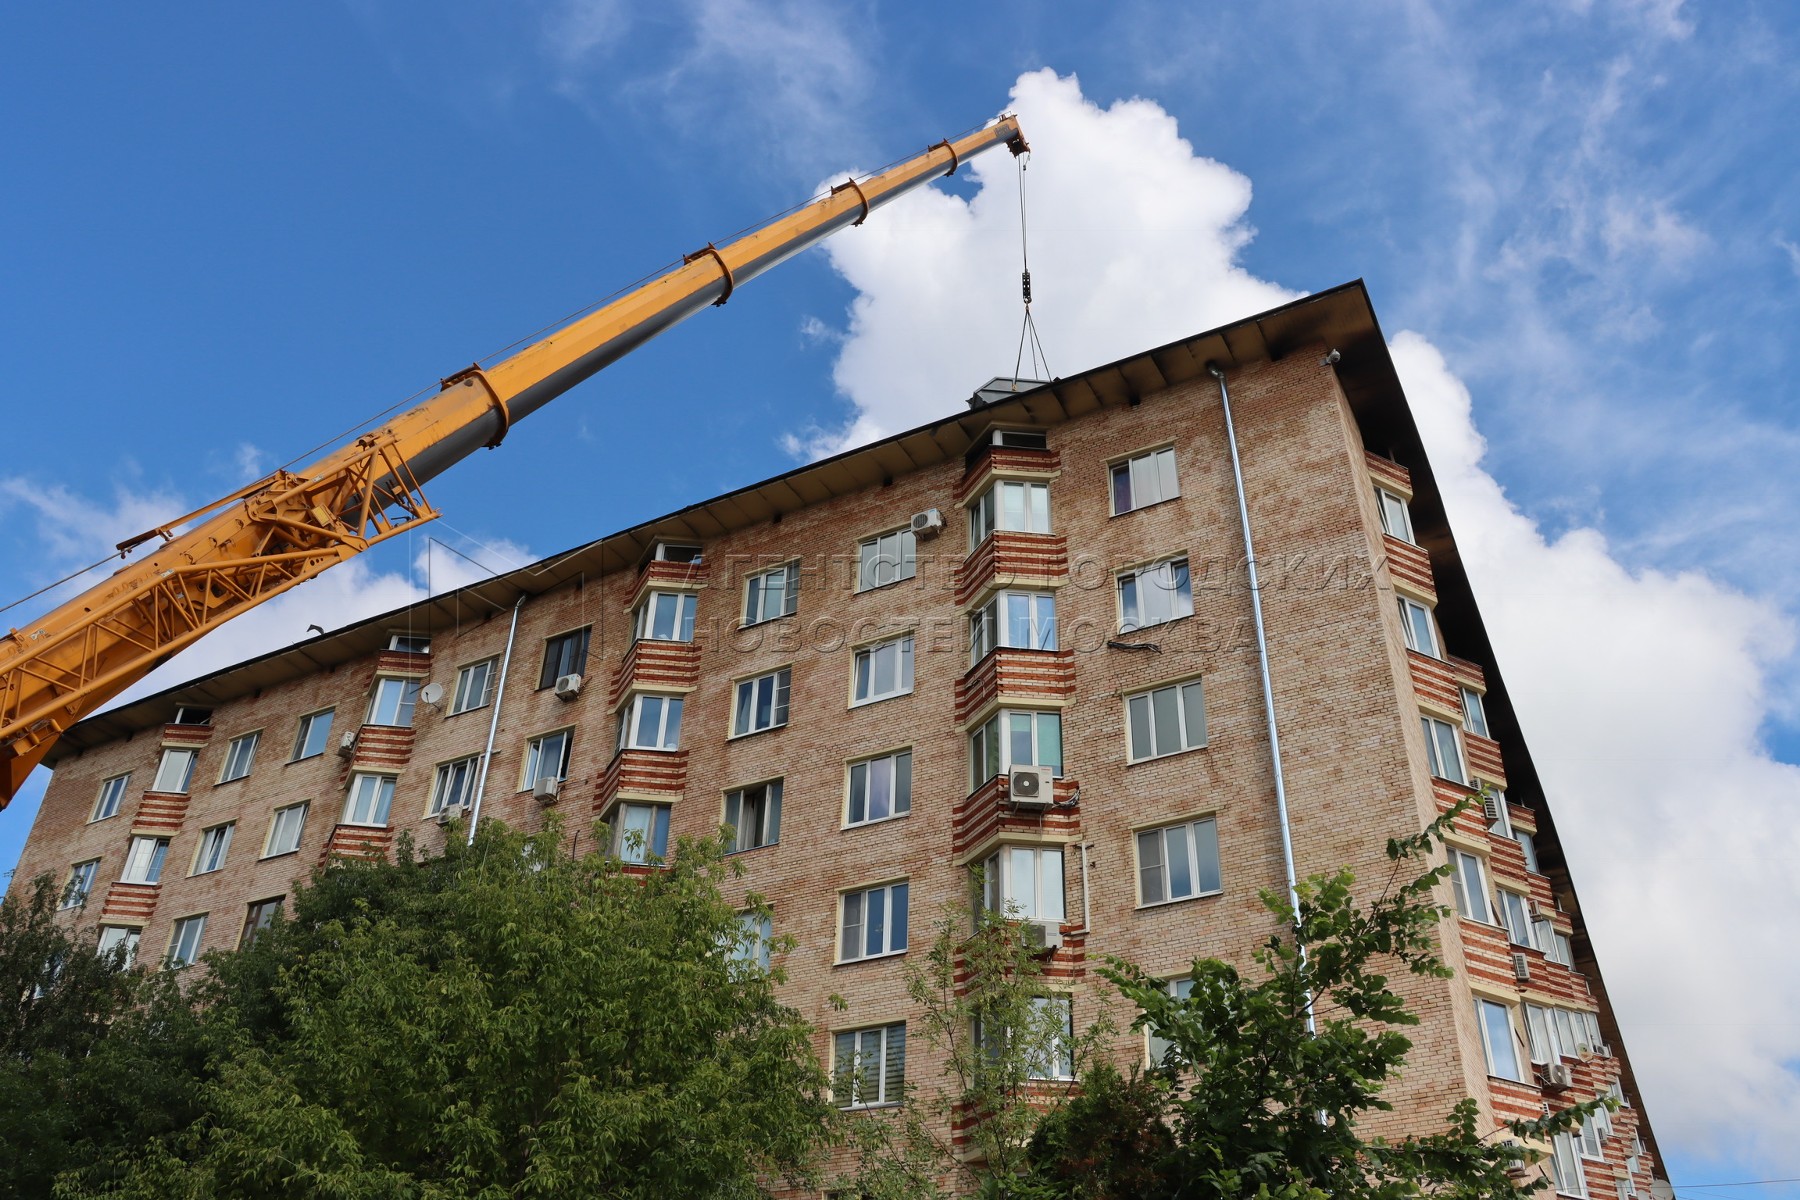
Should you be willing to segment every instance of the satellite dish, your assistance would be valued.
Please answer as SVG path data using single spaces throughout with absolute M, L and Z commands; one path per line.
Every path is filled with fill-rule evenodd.
M 445 689 L 441 683 L 434 682 L 425 685 L 419 692 L 419 699 L 428 705 L 437 705 L 442 701 Z

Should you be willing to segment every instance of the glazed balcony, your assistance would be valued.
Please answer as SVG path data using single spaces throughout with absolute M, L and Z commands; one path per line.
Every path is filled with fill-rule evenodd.
M 983 490 L 996 478 L 1022 479 L 1042 482 L 1052 480 L 1060 474 L 1061 466 L 1060 454 L 1055 450 L 990 445 L 969 463 L 954 493 L 958 505 Z
M 609 692 L 608 710 L 617 710 L 631 690 L 639 689 L 657 692 L 690 692 L 698 685 L 700 666 L 700 646 L 693 642 L 641 640 L 634 643 L 614 672 Z
M 350 824 L 337 824 L 321 853 L 321 862 L 337 859 L 363 860 L 368 861 L 386 858 L 391 850 L 395 835 L 391 826 L 374 826 Z
M 1075 688 L 1074 651 L 1041 651 L 1002 647 L 989 652 L 955 684 L 955 712 L 958 723 L 966 724 L 973 716 L 997 702 L 1036 699 L 1063 699 L 1073 695 Z
M 699 561 L 685 563 L 654 559 L 647 561 L 640 569 L 626 608 L 631 609 L 636 607 L 648 589 L 697 591 L 706 588 L 710 575 L 710 564 L 703 558 Z
M 961 857 L 999 836 L 1011 833 L 1065 835 L 1072 839 L 1078 837 L 1081 829 L 1079 804 L 1075 803 L 1080 784 L 1071 779 L 1057 779 L 1054 785 L 1054 806 L 1046 810 L 1027 810 L 1015 808 L 1010 802 L 1008 776 L 1002 774 L 985 782 L 955 806 L 952 813 L 953 854 Z
M 119 922 L 130 924 L 146 922 L 152 916 L 160 891 L 160 885 L 115 881 L 109 885 L 100 913 L 100 922 Z
M 619 798 L 651 798 L 666 801 L 682 794 L 687 782 L 688 752 L 628 749 L 618 753 L 601 775 L 594 799 L 594 813 L 602 816 Z
M 1395 580 L 1430 603 L 1436 603 L 1435 581 L 1428 555 L 1423 548 L 1390 535 L 1383 534 L 1384 551 L 1390 573 Z
M 364 725 L 358 730 L 350 765 L 350 770 L 390 773 L 404 767 L 409 762 L 415 739 L 415 731 L 412 727 Z
M 191 799 L 188 793 L 174 793 L 147 791 L 142 795 L 131 823 L 131 833 L 152 836 L 165 836 L 179 832 Z
M 1000 530 L 990 535 L 957 567 L 953 578 L 956 604 L 965 605 L 994 587 L 1056 587 L 1067 581 L 1068 573 L 1067 539 L 1061 535 L 1028 533 Z

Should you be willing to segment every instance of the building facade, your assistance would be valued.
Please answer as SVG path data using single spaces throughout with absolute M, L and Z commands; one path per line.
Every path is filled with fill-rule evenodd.
M 1500 679 L 1416 432 L 1364 289 L 1356 283 L 1060 381 L 984 392 L 945 419 L 709 501 L 518 570 L 289 647 L 89 719 L 65 737 L 15 882 L 46 872 L 67 881 L 70 918 L 175 964 L 241 941 L 323 860 L 385 851 L 402 829 L 429 850 L 445 836 L 439 818 L 480 799 L 480 816 L 535 829 L 554 808 L 572 831 L 636 860 L 729 826 L 749 891 L 771 903 L 773 933 L 792 938 L 783 997 L 819 1028 L 819 1054 L 881 1064 L 844 1101 L 874 1107 L 942 1068 L 918 1039 L 906 1050 L 904 964 L 981 866 L 989 900 L 1026 919 L 1072 1027 L 1086 1026 L 1103 987 L 1090 968 L 1109 953 L 1179 982 L 1197 955 L 1245 962 L 1273 928 L 1258 891 L 1285 888 L 1284 839 L 1300 876 L 1348 867 L 1375 886 L 1386 877 L 1385 842 L 1474 797 L 1455 829 L 1441 934 L 1450 980 L 1408 978 L 1400 985 L 1422 1022 L 1389 1119 L 1394 1130 L 1435 1130 L 1455 1102 L 1473 1096 L 1490 1123 L 1611 1092 L 1625 1107 L 1552 1148 L 1544 1166 L 1563 1195 L 1616 1200 L 1659 1186 L 1656 1152 L 1539 783 Z M 1221 381 L 1227 386 L 1261 588 L 1251 591 Z M 1258 600 L 1288 816 L 1283 830 L 1259 658 Z M 1143 1060 L 1148 1039 L 1121 1033 L 1114 1053 Z

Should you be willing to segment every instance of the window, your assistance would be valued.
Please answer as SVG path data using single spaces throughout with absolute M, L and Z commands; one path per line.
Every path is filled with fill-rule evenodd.
M 908 883 L 902 882 L 843 894 L 841 908 L 840 961 L 846 962 L 902 952 L 907 948 L 908 905 Z
M 1154 1027 L 1147 1027 L 1146 1031 L 1148 1039 L 1149 1059 L 1152 1066 L 1162 1066 L 1174 1044 L 1161 1036 Z M 1166 987 L 1169 993 L 1177 999 L 1186 999 L 1192 995 L 1193 981 L 1190 977 L 1168 980 Z
M 725 801 L 725 824 L 733 830 L 732 853 L 775 844 L 779 839 L 782 792 L 782 780 L 776 780 L 727 793 Z
M 1467 775 L 1464 769 L 1456 729 L 1446 722 L 1430 717 L 1421 717 L 1426 744 L 1430 775 L 1467 787 Z
M 590 629 L 586 627 L 547 639 L 538 688 L 543 689 L 552 688 L 561 676 L 584 674 L 588 650 Z
M 654 560 L 689 564 L 703 562 L 703 548 L 697 545 L 667 542 L 658 542 L 655 547 L 653 556 Z
M 102 957 L 119 954 L 118 964 L 121 969 L 130 969 L 134 964 L 142 932 L 138 928 L 125 926 L 101 926 L 96 952 Z
M 839 1107 L 847 1109 L 864 1108 L 901 1103 L 904 1097 L 905 1035 L 904 1022 L 866 1029 L 839 1032 L 834 1035 L 833 1058 L 833 1088 Z
M 437 816 L 449 810 L 468 807 L 472 803 L 475 786 L 480 773 L 481 755 L 475 755 L 437 765 L 428 815 Z
M 1527 870 L 1534 874 L 1542 874 L 1538 859 L 1533 835 L 1529 832 L 1519 829 L 1515 826 L 1513 830 L 1513 836 L 1521 848 Z
M 174 926 L 166 964 L 169 969 L 178 969 L 193 965 L 198 959 L 206 922 L 206 913 L 179 919 Z
M 559 780 L 567 778 L 572 749 L 572 730 L 562 730 L 541 735 L 528 740 L 524 776 L 521 789 L 531 789 L 539 781 L 552 778 Z
M 200 845 L 190 874 L 198 875 L 220 870 L 225 863 L 236 823 L 226 823 L 203 830 Z
M 859 546 L 859 571 L 857 591 L 863 591 L 915 577 L 916 571 L 916 551 L 914 535 L 910 529 L 903 529 L 861 542 Z
M 78 908 L 84 905 L 92 889 L 99 864 L 98 858 L 73 864 L 61 898 L 60 907 L 66 909 Z
M 186 705 L 177 707 L 171 723 L 182 725 L 206 726 L 211 724 L 213 713 L 212 709 Z
M 970 734 L 971 768 L 971 792 L 996 775 L 1021 766 L 1048 766 L 1056 776 L 1062 773 L 1061 716 L 1057 712 L 1007 711 L 999 713 Z
M 395 776 L 357 773 L 352 775 L 351 784 L 343 821 L 352 825 L 383 826 L 387 824 L 396 782 Z
M 970 616 L 971 665 L 976 664 L 997 646 L 1022 649 L 1053 651 L 1057 649 L 1057 631 L 1055 597 L 1051 593 L 1006 592 L 996 596 Z
M 1568 935 L 1552 930 L 1550 946 L 1546 950 L 1547 956 L 1553 961 L 1565 966 L 1573 967 L 1572 948 Z
M 1406 646 L 1410 649 L 1432 657 L 1440 657 L 1433 625 L 1431 610 L 1419 602 L 1407 597 L 1398 597 L 1397 602 Z
M 1206 730 L 1202 686 L 1198 679 L 1190 682 L 1156 689 L 1127 698 L 1128 761 L 1137 762 L 1206 746 Z
M 319 755 L 326 749 L 332 727 L 334 710 L 328 709 L 305 715 L 300 718 L 292 759 L 296 761 Z
M 497 660 L 490 659 L 461 667 L 458 673 L 449 713 L 453 715 L 487 706 L 490 700 L 490 689 L 497 666 Z
M 117 815 L 128 785 L 130 776 L 128 773 L 105 779 L 101 784 L 90 821 L 98 821 Z
M 1222 891 L 1216 821 L 1210 818 L 1139 832 L 1137 836 L 1139 887 L 1139 905 L 1146 906 Z
M 678 697 L 638 695 L 620 713 L 619 749 L 679 750 L 683 700 Z
M 1399 495 L 1377 487 L 1376 495 L 1381 523 L 1384 533 L 1406 542 L 1416 544 L 1407 503 Z
M 1065 996 L 1041 996 L 1032 998 L 1033 1025 L 1038 1032 L 1050 1035 L 1041 1046 L 1035 1047 L 1026 1064 L 1027 1078 L 1045 1080 L 1065 1080 L 1074 1079 L 1072 997 Z
M 1050 533 L 1048 484 L 1003 481 L 995 483 L 970 506 L 969 547 L 972 552 L 995 530 L 1037 533 Z
M 1595 1117 L 1584 1123 L 1577 1129 L 1578 1141 L 1581 1157 L 1598 1160 L 1604 1160 L 1603 1129 L 1597 1113 Z
M 294 852 L 299 849 L 308 807 L 306 802 L 277 809 L 273 814 L 263 857 L 271 857 Z
M 643 864 L 666 857 L 670 811 L 669 806 L 633 803 L 622 803 L 614 809 L 612 849 L 615 856 L 628 863 Z
M 784 726 L 788 723 L 791 682 L 791 668 L 783 668 L 771 673 L 740 681 L 736 684 L 732 736 L 738 736 Z
M 415 654 L 428 654 L 430 650 L 431 637 L 396 633 L 390 636 L 387 650 Z
M 1188 560 L 1185 556 L 1120 574 L 1117 579 L 1122 631 L 1128 632 L 1193 615 L 1193 603 Z
M 914 661 L 914 637 L 910 634 L 858 650 L 854 653 L 853 702 L 859 704 L 872 702 L 910 693 L 913 687 Z
M 1467 731 L 1485 738 L 1491 737 L 1487 721 L 1483 696 L 1471 689 L 1463 688 L 1461 691 L 1464 716 L 1464 726 Z
M 260 732 L 252 732 L 233 739 L 228 746 L 219 782 L 223 784 L 243 778 L 250 774 L 260 736 Z
M 850 826 L 869 824 L 908 814 L 910 810 L 912 754 L 907 750 L 877 758 L 851 764 L 849 774 L 849 794 L 846 824 Z
M 1459 916 L 1485 923 L 1490 923 L 1481 858 L 1473 854 L 1453 847 L 1447 852 L 1451 869 L 1450 880 Z
M 1047 432 L 1043 430 L 1027 430 L 994 428 L 991 432 L 991 441 L 993 445 L 1014 448 L 1047 449 Z
M 282 908 L 285 897 L 276 897 L 251 903 L 247 906 L 245 921 L 240 934 L 239 949 L 252 943 L 260 933 L 268 928 Z
M 1164 448 L 1128 459 L 1111 466 L 1112 509 L 1115 516 L 1178 497 L 1179 491 L 1174 452 L 1172 448 Z
M 1554 1135 L 1551 1162 L 1555 1190 L 1559 1194 L 1583 1198 L 1587 1196 L 1584 1174 L 1577 1157 L 1573 1137 L 1568 1132 Z
M 1530 947 L 1534 945 L 1527 898 L 1517 893 L 1502 889 L 1497 892 L 1499 915 L 1508 932 L 1510 942 L 1515 945 Z
M 158 792 L 184 794 L 189 791 L 197 753 L 195 749 L 169 747 L 163 749 L 151 790 Z
M 1504 1004 L 1478 997 L 1476 1003 L 1478 1022 L 1481 1027 L 1487 1071 L 1490 1076 L 1516 1081 L 1523 1081 L 1517 1054 L 1509 1008 Z
M 1556 1024 L 1551 1010 L 1538 1005 L 1527 1003 L 1525 1009 L 1528 1044 L 1531 1062 L 1538 1064 L 1547 1064 L 1559 1061 L 1563 1054 L 1563 1048 L 1558 1036 Z
M 747 626 L 793 614 L 797 609 L 800 566 L 796 562 L 751 575 L 748 579 L 743 624 Z
M 168 838 L 138 836 L 131 839 L 121 880 L 122 882 L 138 884 L 154 884 L 159 882 L 163 865 L 170 842 Z
M 693 640 L 697 598 L 692 592 L 650 592 L 636 612 L 634 624 L 634 636 L 639 640 L 651 640 L 689 642 Z
M 378 679 L 372 696 L 366 723 L 378 726 L 410 728 L 421 684 L 417 679 L 384 677 Z
M 1004 846 L 982 863 L 982 904 L 985 909 L 1011 919 L 1061 922 L 1065 917 L 1064 888 L 1064 857 L 1062 848 L 1055 846 Z
M 767 972 L 771 963 L 772 919 L 766 914 L 754 912 L 738 913 L 740 932 L 730 951 L 730 958 L 735 964 Z

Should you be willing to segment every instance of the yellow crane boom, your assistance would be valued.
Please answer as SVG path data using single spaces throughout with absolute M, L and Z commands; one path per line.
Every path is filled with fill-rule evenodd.
M 7 805 L 62 732 L 215 627 L 373 545 L 438 516 L 419 488 L 426 481 L 482 446 L 498 446 L 512 425 L 646 341 L 710 304 L 724 304 L 737 287 L 846 225 L 859 224 L 874 208 L 957 168 L 960 163 L 999 144 L 1021 154 L 1027 147 L 1016 119 L 1007 114 L 972 134 L 943 142 L 892 168 L 836 186 L 828 194 L 721 247 L 712 245 L 685 257 L 683 264 L 499 362 L 458 371 L 430 399 L 297 472 L 281 470 L 203 508 L 119 545 L 122 555 L 158 537 L 164 544 L 80 595 L 0 638 L 0 809 Z

